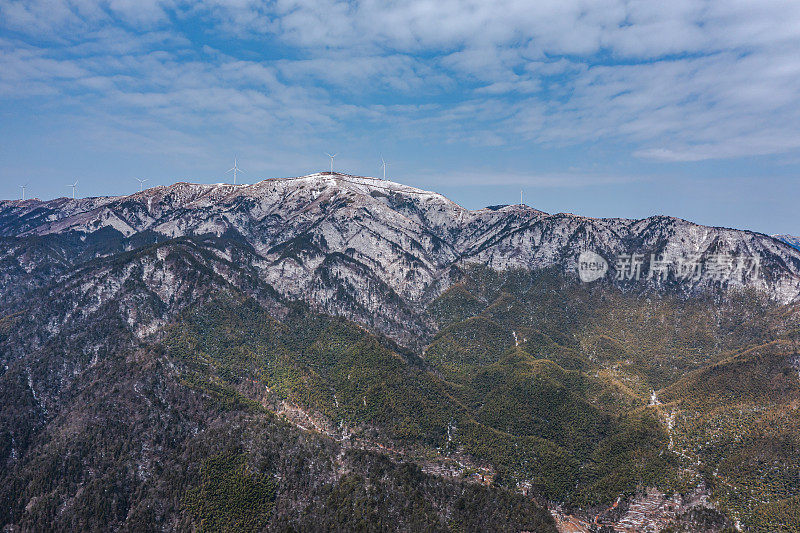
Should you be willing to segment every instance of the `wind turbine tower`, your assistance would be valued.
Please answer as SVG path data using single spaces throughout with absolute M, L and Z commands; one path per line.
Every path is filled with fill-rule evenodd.
M 386 167 L 388 164 L 381 155 L 382 168 L 383 170 L 383 179 L 386 180 Z
M 19 185 L 20 189 L 21 187 L 22 196 L 21 200 L 24 201 L 25 199 L 25 192 L 28 185 L 27 183 L 24 185 Z
M 521 187 L 520 192 L 520 205 L 524 205 L 523 196 L 523 190 Z
M 234 162 L 234 166 L 225 173 L 228 173 L 233 172 L 233 179 L 234 177 L 233 184 L 236 185 L 237 183 L 237 174 L 240 172 L 244 173 L 244 171 L 238 167 L 238 161 L 236 157 L 235 156 Z
M 78 183 L 78 180 L 77 180 L 72 184 L 66 186 L 72 188 L 72 199 L 75 199 L 76 188 Z
M 330 173 L 333 174 L 334 172 L 334 158 L 335 158 L 337 154 L 332 154 L 326 153 L 326 154 L 330 159 Z
M 144 179 L 136 178 L 136 179 L 139 183 L 140 187 L 139 192 L 142 192 L 144 183 L 147 181 L 148 181 L 148 179 Z

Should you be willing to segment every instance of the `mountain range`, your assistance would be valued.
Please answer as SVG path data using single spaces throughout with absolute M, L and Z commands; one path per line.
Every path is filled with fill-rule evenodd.
M 800 237 L 797 237 L 789 235 L 774 235 L 774 237 L 797 249 L 800 249 Z
M 264 180 L 252 185 L 204 185 L 181 183 L 128 196 L 0 203 L 0 236 L 13 239 L 1 257 L 5 266 L 0 293 L 6 299 L 13 293 L 22 299 L 28 287 L 38 286 L 84 262 L 171 239 L 203 237 L 202 248 L 233 271 L 248 274 L 286 298 L 305 300 L 323 312 L 350 318 L 409 346 L 431 335 L 435 328 L 420 310 L 460 278 L 464 265 L 481 264 L 499 270 L 554 267 L 575 275 L 581 251 L 599 254 L 609 264 L 608 281 L 633 288 L 666 286 L 684 293 L 697 293 L 708 289 L 753 287 L 768 292 L 785 304 L 800 297 L 800 253 L 782 240 L 751 232 L 701 226 L 671 217 L 658 216 L 640 220 L 595 219 L 562 213 L 551 215 L 523 205 L 502 206 L 470 211 L 438 194 L 384 180 L 339 174 L 322 173 L 298 178 Z M 729 276 L 702 266 L 718 256 L 732 261 Z M 617 264 L 619 257 L 640 256 L 640 279 L 634 279 L 633 270 Z M 669 266 L 663 276 L 648 278 L 653 257 Z M 684 261 L 686 273 L 678 271 Z
M 800 402 L 800 251 L 787 239 L 658 216 L 640 220 L 587 218 L 571 214 L 548 214 L 521 204 L 468 210 L 441 195 L 380 179 L 333 172 L 240 185 L 178 183 L 119 197 L 0 202 L 0 393 L 7 403 L 0 416 L 0 521 L 8 530 L 318 530 L 567 531 L 660 529 L 721 531 L 737 525 L 762 532 L 796 522 L 800 505 L 800 431 L 795 414 Z

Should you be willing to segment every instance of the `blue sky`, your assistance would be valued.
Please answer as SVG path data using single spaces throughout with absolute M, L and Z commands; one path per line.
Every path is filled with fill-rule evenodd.
M 67 184 L 78 179 L 78 195 L 124 194 L 138 189 L 137 176 L 154 185 L 179 181 L 220 182 L 237 154 L 247 182 L 267 177 L 300 175 L 328 168 L 324 151 L 337 152 L 337 170 L 377 177 L 381 153 L 389 162 L 389 178 L 443 193 L 469 208 L 517 201 L 523 188 L 526 203 L 545 211 L 639 218 L 655 214 L 674 215 L 707 224 L 746 228 L 769 233 L 800 233 L 800 2 L 750 1 L 494 0 L 319 1 L 179 0 L 0 0 L 0 198 L 18 198 L 20 183 L 29 183 L 28 194 L 46 199 L 69 194 Z

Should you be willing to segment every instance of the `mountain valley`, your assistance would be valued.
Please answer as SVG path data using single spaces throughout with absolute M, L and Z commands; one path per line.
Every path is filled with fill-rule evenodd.
M 0 415 L 0 520 L 5 530 L 402 531 L 796 531 L 800 528 L 800 251 L 780 239 L 753 232 L 707 227 L 664 216 L 631 221 L 545 213 L 521 204 L 469 211 L 438 194 L 375 178 L 322 173 L 235 186 L 179 183 L 120 197 L 0 202 L 0 390 L 6 404 Z M 581 282 L 582 255 L 590 252 L 609 269 L 592 282 Z

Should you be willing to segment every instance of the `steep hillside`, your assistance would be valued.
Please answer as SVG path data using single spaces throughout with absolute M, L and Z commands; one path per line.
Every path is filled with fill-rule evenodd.
M 68 385 L 30 379 L 48 372 L 39 357 L 12 365 L 0 380 L 2 397 L 17 399 L 0 413 L 2 447 L 0 523 L 26 530 L 134 531 L 193 530 L 235 531 L 288 530 L 453 530 L 554 531 L 551 519 L 534 501 L 503 489 L 425 473 L 416 465 L 388 459 L 384 454 L 293 426 L 223 382 L 198 381 L 157 348 L 112 352 L 77 374 Z M 48 358 L 65 357 L 54 348 Z
M 773 237 L 797 249 L 800 249 L 800 238 L 795 236 L 787 235 L 774 235 Z
M 800 252 L 780 240 L 751 232 L 704 227 L 664 216 L 637 221 L 547 214 L 522 205 L 469 211 L 434 193 L 377 179 L 327 173 L 240 186 L 177 184 L 124 197 L 0 203 L 0 396 L 0 524 L 9 531 L 32 530 L 518 531 L 658 529 L 722 531 L 735 525 L 755 531 L 791 530 L 800 495 L 800 428 L 795 421 L 800 398 Z M 673 267 L 695 257 L 691 275 L 682 276 Z M 605 262 L 608 272 L 589 283 L 580 280 L 592 273 Z M 665 264 L 664 276 L 647 274 Z
M 653 217 L 643 220 L 593 219 L 567 214 L 550 215 L 523 205 L 470 211 L 437 194 L 387 181 L 341 174 L 322 173 L 298 178 L 270 179 L 251 185 L 202 185 L 183 183 L 151 189 L 129 196 L 106 198 L 11 201 L 0 202 L 0 233 L 4 250 L 0 258 L 0 296 L 24 298 L 29 290 L 85 261 L 173 238 L 211 235 L 231 242 L 220 254 L 253 273 L 287 299 L 304 299 L 322 311 L 351 318 L 412 347 L 436 329 L 420 310 L 454 282 L 467 264 L 482 264 L 497 270 L 556 267 L 576 277 L 580 253 L 589 251 L 599 255 L 609 266 L 605 280 L 632 288 L 655 287 L 686 293 L 751 287 L 765 290 L 784 303 L 800 296 L 800 252 L 777 239 L 750 232 L 700 226 L 670 217 Z
M 797 415 L 800 407 L 800 359 L 798 353 L 800 338 L 796 333 L 761 346 L 735 351 L 719 362 L 691 373 L 659 394 L 663 405 L 659 407 L 669 421 L 673 446 L 687 462 L 694 461 L 714 496 L 754 531 L 796 530 L 798 520 L 781 515 L 791 508 L 797 516 L 800 493 L 800 426 Z

